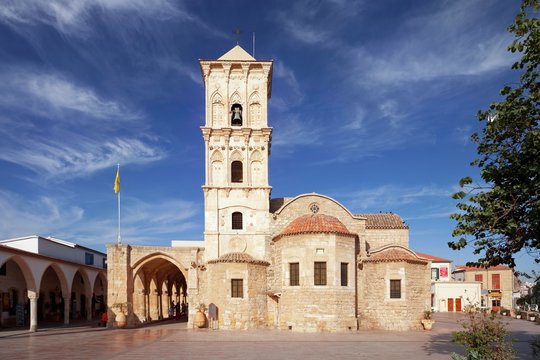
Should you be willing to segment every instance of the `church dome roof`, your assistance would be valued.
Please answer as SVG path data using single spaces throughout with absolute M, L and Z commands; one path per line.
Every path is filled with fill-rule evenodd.
M 356 236 L 356 234 L 350 232 L 340 220 L 332 216 L 321 214 L 311 214 L 309 215 L 304 215 L 295 219 L 281 231 L 278 235 L 274 237 L 274 241 L 280 239 L 281 237 L 301 234 L 316 233 L 326 233 L 350 236 Z
M 232 253 L 227 253 L 223 255 L 216 259 L 210 260 L 208 262 L 209 264 L 224 263 L 245 263 L 259 265 L 264 265 L 266 266 L 270 264 L 267 261 L 255 259 L 250 255 L 246 253 L 240 252 L 230 252 Z
M 370 256 L 363 262 L 393 262 L 402 261 L 410 263 L 421 264 L 426 264 L 429 262 L 425 259 L 420 258 L 415 254 L 409 250 L 400 246 L 388 246 L 381 249 L 376 250 L 372 251 Z

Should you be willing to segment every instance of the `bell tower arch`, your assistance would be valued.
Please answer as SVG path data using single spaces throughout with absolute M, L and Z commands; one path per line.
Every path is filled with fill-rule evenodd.
M 241 249 L 256 258 L 264 258 L 265 244 L 269 231 L 269 202 L 271 190 L 268 179 L 268 160 L 270 153 L 272 128 L 268 127 L 268 101 L 271 97 L 273 61 L 269 60 L 256 60 L 238 45 L 216 60 L 199 60 L 205 88 L 205 125 L 201 127 L 205 145 L 205 182 L 203 186 L 205 210 L 205 260 L 215 259 L 224 254 Z

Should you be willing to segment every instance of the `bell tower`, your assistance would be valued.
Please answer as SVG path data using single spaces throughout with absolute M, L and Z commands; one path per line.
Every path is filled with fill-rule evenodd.
M 205 88 L 205 126 L 201 127 L 205 145 L 205 182 L 203 186 L 205 210 L 205 259 L 210 260 L 231 252 L 245 252 L 256 258 L 264 259 L 265 241 L 269 233 L 269 203 L 271 188 L 268 182 L 268 160 L 270 152 L 272 128 L 268 127 L 267 104 L 271 96 L 272 74 L 272 60 L 256 60 L 238 45 L 216 60 L 199 60 Z

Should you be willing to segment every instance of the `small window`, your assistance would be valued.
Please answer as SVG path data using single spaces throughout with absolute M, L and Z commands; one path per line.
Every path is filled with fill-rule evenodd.
M 103 269 L 107 269 L 107 260 L 104 256 L 104 258 L 102 258 L 102 265 Z
M 7 274 L 7 266 L 6 268 L 7 263 L 4 263 L 0 268 L 0 276 L 6 276 Z
M 231 279 L 231 297 L 236 298 L 243 298 L 243 279 Z
M 290 286 L 299 286 L 299 263 L 291 263 L 289 264 L 290 280 Z
M 94 254 L 89 253 L 85 253 L 85 264 L 88 265 L 94 265 Z
M 390 280 L 390 298 L 393 299 L 400 299 L 401 297 L 401 280 Z
M 348 263 L 341 263 L 341 286 L 348 286 Z
M 431 279 L 435 281 L 439 280 L 439 269 L 437 268 L 432 268 L 431 271 Z
M 243 165 L 241 161 L 233 161 L 231 164 L 231 182 L 235 183 L 239 183 L 243 182 Z
M 315 262 L 314 265 L 314 285 L 325 285 L 327 284 L 326 271 L 326 262 Z
M 243 220 L 242 213 L 240 212 L 234 212 L 232 215 L 232 229 L 236 229 L 239 230 L 243 229 Z

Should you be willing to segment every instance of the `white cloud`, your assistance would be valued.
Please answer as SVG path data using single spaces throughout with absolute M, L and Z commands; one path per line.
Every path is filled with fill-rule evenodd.
M 283 81 L 286 85 L 286 89 L 290 93 L 288 97 L 289 101 L 287 102 L 291 105 L 296 105 L 302 102 L 304 95 L 303 91 L 301 89 L 294 72 L 291 68 L 287 67 L 282 61 L 275 61 L 273 68 L 273 73 L 275 77 Z
M 359 72 L 364 73 L 360 80 L 367 86 L 371 86 L 375 82 L 392 86 L 410 82 L 429 81 L 439 78 L 481 74 L 508 66 L 514 61 L 506 49 L 511 40 L 511 35 L 506 32 L 504 28 L 496 29 L 488 26 L 480 27 L 481 17 L 485 12 L 485 3 L 477 1 L 456 1 L 443 3 L 435 12 L 432 11 L 412 17 L 397 29 L 395 38 L 385 42 L 385 46 L 380 48 L 373 47 L 369 48 L 363 47 L 342 49 L 344 53 L 353 58 Z
M 21 24 L 46 24 L 56 28 L 57 30 L 70 36 L 86 36 L 91 30 L 90 18 L 95 11 L 129 13 L 144 17 L 154 18 L 162 20 L 173 18 L 180 18 L 186 20 L 195 21 L 195 18 L 177 6 L 175 2 L 167 0 L 51 0 L 47 1 L 35 0 L 20 1 L 16 0 L 6 0 L 0 8 L 0 19 L 12 25 Z
M 318 142 L 323 132 L 323 129 L 317 126 L 314 122 L 304 118 L 299 118 L 297 115 L 291 114 L 284 118 L 281 118 L 275 122 L 272 146 L 287 147 L 302 145 L 310 145 Z
M 24 199 L 16 194 L 0 190 L 0 233 L 3 239 L 31 235 L 51 236 L 81 244 L 92 245 L 102 245 L 115 242 L 117 237 L 117 221 L 114 211 L 101 211 L 98 217 L 89 218 L 81 207 L 69 203 L 68 199 L 59 199 L 51 197 L 39 197 L 33 200 Z M 169 199 L 164 200 L 157 199 L 150 203 L 131 197 L 123 203 L 122 226 L 122 240 L 131 244 L 154 244 L 168 245 L 173 238 L 178 238 L 183 232 L 195 229 L 201 226 L 194 218 L 201 213 L 197 204 L 179 199 Z M 104 217 L 103 213 L 110 213 L 110 218 Z
M 333 196 L 343 198 L 348 207 L 360 211 L 394 211 L 399 207 L 416 203 L 423 201 L 427 198 L 446 198 L 450 199 L 452 193 L 452 189 L 433 186 L 406 187 L 386 184 L 370 189 L 366 189 L 339 194 Z
M 58 228 L 69 226 L 81 220 L 84 216 L 84 210 L 77 206 L 68 205 L 53 198 L 44 196 L 33 200 L 24 199 L 17 195 L 9 192 L 0 190 L 0 224 L 0 233 L 2 237 L 9 238 L 37 234 L 49 236 Z
M 40 175 L 39 180 L 45 180 L 53 178 L 63 181 L 75 177 L 85 176 L 100 170 L 113 167 L 119 162 L 124 165 L 134 163 L 146 163 L 159 160 L 165 157 L 165 153 L 160 149 L 144 143 L 140 140 L 133 138 L 114 138 L 104 142 L 99 139 L 88 138 L 84 135 L 72 132 L 66 132 L 68 143 L 57 138 L 53 140 L 45 139 L 35 139 L 31 141 L 23 139 L 14 146 L 0 146 L 0 159 L 20 165 Z
M 76 112 L 78 116 L 69 117 L 69 121 L 81 121 L 80 115 L 96 119 L 107 120 L 114 119 L 123 122 L 142 118 L 140 112 L 131 109 L 120 102 L 107 99 L 97 94 L 93 89 L 76 83 L 57 73 L 45 72 L 38 72 L 24 68 L 13 68 L 0 74 L 0 91 L 7 95 L 0 99 L 0 106 L 15 108 L 20 111 L 40 116 L 51 117 L 57 120 L 61 120 L 61 115 L 66 112 Z
M 199 205 L 185 200 L 168 198 L 164 200 L 157 198 L 151 203 L 136 198 L 130 197 L 125 199 L 122 205 L 121 230 L 121 235 L 123 243 L 147 245 L 170 245 L 170 240 L 180 238 L 185 233 L 201 228 L 202 224 L 198 223 L 197 218 L 201 211 Z M 74 241 L 93 245 L 110 243 L 114 243 L 117 239 L 117 219 L 114 213 L 110 212 L 111 216 L 107 218 L 103 217 L 87 218 L 72 225 L 68 228 L 62 228 L 58 230 L 59 237 L 63 236 Z
M 202 77 L 199 71 L 196 71 L 197 68 L 193 66 L 188 66 L 182 63 L 181 59 L 163 58 L 156 61 L 158 65 L 165 70 L 171 70 L 183 76 L 187 77 L 195 83 L 202 86 L 203 84 Z
M 0 118 L 0 123 L 4 125 L 0 129 L 3 139 L 0 143 L 0 159 L 26 168 L 39 175 L 39 180 L 59 179 L 64 180 L 93 173 L 102 169 L 109 168 L 116 164 L 143 163 L 160 160 L 166 156 L 165 151 L 157 144 L 160 139 L 155 137 L 148 128 L 147 121 L 140 112 L 132 109 L 121 102 L 108 99 L 91 88 L 77 84 L 57 73 L 40 73 L 35 71 L 16 68 L 8 72 L 0 73 L 0 91 L 7 95 L 0 98 L 0 109 L 5 115 Z

